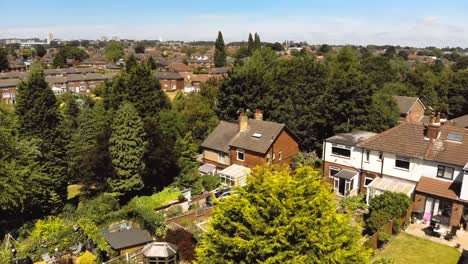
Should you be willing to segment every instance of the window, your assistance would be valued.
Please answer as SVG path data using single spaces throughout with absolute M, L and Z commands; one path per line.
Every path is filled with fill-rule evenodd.
M 364 186 L 365 187 L 367 187 L 373 180 L 373 178 L 369 177 L 365 177 Z
M 337 167 L 329 167 L 329 177 L 334 177 L 341 169 Z
M 244 161 L 245 159 L 245 155 L 244 150 L 240 149 L 238 149 L 237 152 L 237 160 Z
M 270 156 L 271 158 L 270 154 L 267 154 L 267 164 L 270 164 Z
M 337 156 L 348 157 L 348 159 L 351 155 L 351 149 L 346 147 L 347 146 L 338 145 L 334 145 L 336 146 L 332 146 L 332 154 Z
M 279 151 L 278 155 L 278 159 L 281 161 L 282 160 L 283 152 L 281 151 Z
M 274 161 L 276 157 L 275 158 L 275 153 L 273 153 L 272 158 L 273 162 Z
M 221 163 L 225 163 L 226 155 L 225 153 L 218 153 L 218 162 Z
M 370 161 L 370 152 L 368 149 L 365 154 L 365 161 L 368 162 Z
M 447 136 L 447 140 L 458 142 L 463 142 L 464 135 L 462 134 L 457 133 L 449 132 Z
M 379 152 L 379 156 L 378 157 L 380 161 L 383 159 L 383 152 Z
M 395 167 L 398 168 L 402 169 L 409 170 L 410 164 L 410 162 L 408 158 L 401 157 L 397 156 L 395 162 Z
M 454 168 L 450 167 L 447 167 L 445 166 L 440 165 L 438 166 L 437 177 L 447 179 L 453 180 Z
M 348 192 L 351 192 L 354 188 L 354 179 L 351 179 L 348 189 Z

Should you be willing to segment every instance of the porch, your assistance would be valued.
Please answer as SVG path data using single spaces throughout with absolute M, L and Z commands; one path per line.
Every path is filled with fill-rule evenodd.
M 218 172 L 220 179 L 222 185 L 233 187 L 239 186 L 243 186 L 247 184 L 247 177 L 250 173 L 250 169 L 240 165 L 234 164 Z
M 371 198 L 383 193 L 386 191 L 396 192 L 400 192 L 405 194 L 409 197 L 411 197 L 416 185 L 388 178 L 376 177 L 367 187 L 366 201 L 368 204 Z

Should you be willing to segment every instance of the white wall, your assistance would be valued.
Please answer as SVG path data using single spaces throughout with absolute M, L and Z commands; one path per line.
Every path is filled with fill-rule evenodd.
M 351 147 L 351 157 L 349 158 L 338 156 L 332 154 L 332 146 L 337 144 L 329 143 L 331 142 L 327 142 L 325 143 L 324 156 L 324 160 L 326 161 L 335 163 L 350 167 L 355 167 L 353 168 L 360 169 L 361 167 L 361 159 L 362 157 L 361 148 L 349 146 L 346 147 Z
M 382 162 L 379 158 L 379 151 L 371 151 L 370 156 L 369 162 L 363 161 L 363 170 L 374 172 L 379 174 L 382 173 L 391 176 L 410 181 L 418 181 L 421 176 L 422 172 L 422 160 L 414 158 L 409 158 L 410 162 L 409 170 L 402 169 L 395 167 L 396 155 L 391 153 L 383 153 L 383 169 L 382 166 Z

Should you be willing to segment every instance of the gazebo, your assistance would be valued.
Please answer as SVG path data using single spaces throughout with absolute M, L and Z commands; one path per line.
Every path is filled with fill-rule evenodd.
M 175 264 L 179 263 L 178 248 L 176 245 L 170 243 L 164 242 L 153 242 L 144 246 L 141 252 L 144 257 L 144 264 Z

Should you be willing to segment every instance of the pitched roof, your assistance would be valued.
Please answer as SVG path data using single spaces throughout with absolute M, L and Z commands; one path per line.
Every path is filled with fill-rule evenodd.
M 192 70 L 193 69 L 189 66 L 185 64 L 178 62 L 173 62 L 166 66 L 166 69 L 171 70 L 178 72 L 191 72 Z
M 110 232 L 106 230 L 101 231 L 102 234 L 107 243 L 114 249 L 117 250 L 147 243 L 152 241 L 152 238 L 148 231 L 135 228 L 126 229 L 119 231 L 114 232 Z
M 338 134 L 326 139 L 327 142 L 331 142 L 332 143 L 348 145 L 353 146 L 359 143 L 376 135 L 378 134 L 376 133 L 366 131 L 356 130 L 351 132 Z
M 376 150 L 393 153 L 398 155 L 423 159 L 424 156 L 430 141 L 424 139 L 424 126 L 420 125 L 403 123 L 364 141 L 356 145 L 370 150 Z
M 398 96 L 394 96 L 394 98 L 397 104 L 400 111 L 400 114 L 408 114 L 411 109 L 415 103 L 419 102 L 422 104 L 422 102 L 416 97 Z M 423 106 L 425 109 L 424 105 Z
M 238 132 L 231 141 L 230 145 L 235 147 L 260 153 L 266 153 L 275 140 L 283 130 L 285 127 L 285 125 L 279 123 L 261 120 L 249 119 L 248 122 L 248 129 L 244 132 Z M 260 135 L 259 137 L 254 136 L 254 134 Z
M 410 124 L 404 123 L 385 131 L 356 145 L 368 149 L 393 153 L 397 155 L 446 163 L 455 165 L 464 166 L 468 160 L 468 130 L 449 125 L 442 125 L 440 128 L 440 133 L 438 138 L 434 140 L 430 140 L 424 136 L 425 127 L 420 124 Z M 458 135 L 462 141 L 449 140 L 449 134 L 454 135 Z
M 15 87 L 20 83 L 20 79 L 0 79 L 0 88 L 4 88 Z
M 170 243 L 164 242 L 154 242 L 149 244 L 148 244 L 143 247 L 142 252 L 145 257 L 161 257 L 166 258 L 171 257 L 177 254 L 178 248 L 176 245 Z
M 156 78 L 160 80 L 178 80 L 185 79 L 179 73 L 175 72 L 156 72 L 155 75 Z
M 216 128 L 211 132 L 201 145 L 201 147 L 210 149 L 226 153 L 230 152 L 229 151 L 229 143 L 239 130 L 239 127 L 237 123 L 232 123 L 225 121 L 220 121 Z
M 445 181 L 427 177 L 421 177 L 416 187 L 415 191 L 431 194 L 437 196 L 454 200 L 458 200 L 460 190 L 460 186 L 457 182 Z
M 462 128 L 468 128 L 468 114 L 449 120 L 452 121 L 454 126 Z
M 218 67 L 214 68 L 210 68 L 209 71 L 210 74 L 224 74 L 228 73 L 229 69 L 228 67 Z

